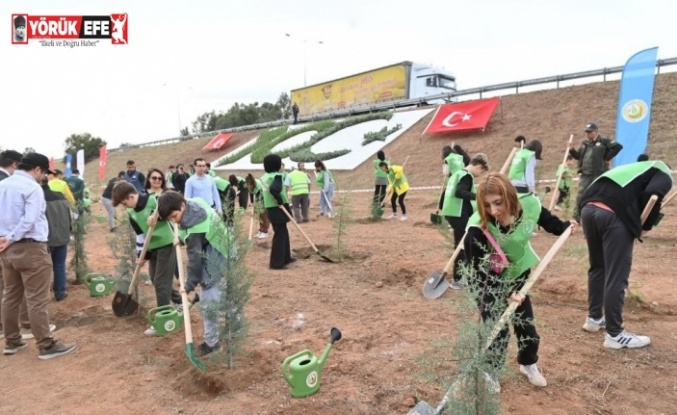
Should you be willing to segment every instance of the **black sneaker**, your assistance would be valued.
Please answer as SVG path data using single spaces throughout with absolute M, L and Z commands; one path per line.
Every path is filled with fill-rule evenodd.
M 27 347 L 27 342 L 25 342 L 20 340 L 17 342 L 6 342 L 6 344 L 3 353 L 5 355 L 13 355 L 17 353 L 18 351 Z
M 217 342 L 213 347 L 211 347 L 204 342 L 197 347 L 196 355 L 197 357 L 201 357 L 211 353 L 220 349 L 220 343 Z
M 58 357 L 69 353 L 76 349 L 76 343 L 68 344 L 64 344 L 60 342 L 54 341 L 51 347 L 46 349 L 41 349 L 38 357 L 42 360 L 46 360 Z

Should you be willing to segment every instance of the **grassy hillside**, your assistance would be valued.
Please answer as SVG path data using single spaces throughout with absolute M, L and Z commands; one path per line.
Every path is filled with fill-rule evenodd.
M 594 122 L 599 126 L 601 135 L 613 138 L 618 97 L 619 81 L 613 81 L 505 96 L 493 116 L 486 131 L 420 136 L 432 117 L 432 113 L 421 120 L 396 140 L 384 148 L 387 156 L 395 163 L 402 163 L 406 156 L 411 156 L 405 168 L 412 186 L 436 185 L 441 182 L 441 147 L 454 141 L 462 146 L 471 154 L 482 152 L 488 155 L 492 169 L 499 170 L 511 150 L 514 137 L 521 134 L 530 139 L 539 138 L 544 144 L 543 158 L 538 167 L 539 178 L 554 178 L 557 164 L 561 162 L 570 133 L 575 134 L 574 142 L 578 144 L 585 138 L 583 130 L 586 123 Z M 125 168 L 126 159 L 134 159 L 139 169 L 143 171 L 155 166 L 164 170 L 169 164 L 188 163 L 200 155 L 212 161 L 258 135 L 258 130 L 236 134 L 228 148 L 221 152 L 202 153 L 201 148 L 209 142 L 208 138 L 167 145 L 128 150 L 109 154 L 107 177 L 111 177 L 118 171 Z M 663 160 L 677 167 L 677 153 L 673 150 L 677 142 L 677 72 L 657 76 L 655 86 L 651 125 L 651 137 L 648 151 L 651 157 Z M 373 180 L 372 161 L 368 160 L 353 171 L 336 173 L 339 183 L 350 183 L 350 188 L 371 188 Z M 85 180 L 95 183 L 98 170 L 98 159 L 87 164 Z M 229 172 L 220 174 L 236 174 L 243 175 L 248 172 Z

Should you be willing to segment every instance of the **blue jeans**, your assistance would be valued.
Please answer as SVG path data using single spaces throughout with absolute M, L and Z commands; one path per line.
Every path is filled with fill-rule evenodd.
M 320 193 L 320 213 L 322 214 L 327 213 L 331 213 L 331 207 L 330 203 L 331 203 L 334 191 L 334 186 L 330 184 L 326 190 L 321 190 L 321 192 L 324 192 L 325 197 Z
M 53 265 L 54 282 L 53 287 L 54 294 L 56 299 L 62 299 L 67 293 L 66 261 L 68 244 L 62 246 L 54 247 L 50 247 L 50 251 L 52 259 Z

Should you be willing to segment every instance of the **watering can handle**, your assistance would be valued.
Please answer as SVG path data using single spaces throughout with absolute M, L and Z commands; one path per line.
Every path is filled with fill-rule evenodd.
M 148 322 L 152 324 L 153 320 L 155 316 L 158 312 L 163 311 L 167 309 L 175 309 L 174 306 L 170 305 L 164 305 L 166 306 L 156 307 L 148 311 L 147 318 Z
M 282 364 L 282 369 L 283 377 L 287 380 L 289 381 L 290 377 L 288 369 L 289 364 L 295 359 L 302 356 L 307 355 L 312 356 L 312 351 L 311 351 L 307 349 L 298 352 L 286 358 L 285 359 Z

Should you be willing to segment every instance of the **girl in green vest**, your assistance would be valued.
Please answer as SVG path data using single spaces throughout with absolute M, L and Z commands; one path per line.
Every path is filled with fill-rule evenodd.
M 477 154 L 471 160 L 467 168 L 456 171 L 449 179 L 445 192 L 445 198 L 440 201 L 439 208 L 447 221 L 453 232 L 454 238 L 454 247 L 458 246 L 462 239 L 469 219 L 473 212 L 472 202 L 476 200 L 476 195 L 474 191 L 474 179 L 479 177 L 488 171 L 489 167 L 486 155 L 482 154 Z M 465 285 L 461 280 L 461 276 L 458 265 L 454 263 L 454 277 L 453 282 L 449 285 L 453 289 L 462 289 Z
M 540 140 L 534 139 L 529 142 L 525 147 L 515 153 L 508 175 L 508 177 L 519 193 L 535 193 L 536 180 L 535 175 L 535 171 L 537 160 L 541 160 L 542 146 Z
M 254 215 L 258 218 L 259 226 L 259 230 L 255 237 L 258 239 L 263 239 L 267 238 L 270 225 L 265 208 L 263 198 L 263 193 L 264 189 L 260 180 L 254 178 L 252 174 L 248 174 L 245 179 L 248 190 L 250 203 L 254 204 Z
M 297 260 L 291 257 L 291 253 L 289 235 L 287 227 L 288 217 L 281 209 L 285 209 L 291 216 L 291 210 L 283 183 L 282 161 L 279 155 L 275 154 L 269 154 L 264 158 L 263 163 L 266 173 L 261 177 L 261 181 L 264 188 L 263 195 L 264 203 L 270 223 L 272 224 L 274 234 L 271 249 L 269 268 L 277 270 L 286 269 L 289 264 Z
M 531 268 L 539 263 L 540 259 L 530 245 L 530 240 L 534 228 L 539 225 L 549 233 L 560 235 L 570 226 L 576 227 L 575 221 L 563 222 L 543 207 L 535 196 L 529 193 L 518 195 L 508 178 L 498 172 L 493 172 L 479 180 L 477 192 L 478 211 L 470 218 L 464 243 L 466 264 L 475 272 L 470 283 L 478 295 L 477 300 L 482 320 L 491 324 L 499 319 L 510 301 L 518 302 L 513 325 L 519 347 L 517 358 L 521 373 L 526 376 L 533 385 L 543 387 L 548 384 L 537 366 L 540 339 L 534 324 L 534 314 L 529 296 L 521 297 L 518 292 L 530 275 Z M 485 378 L 490 391 L 498 394 L 500 387 L 496 375 L 505 362 L 509 332 L 506 326 L 493 342 L 486 354 Z M 504 252 L 510 265 L 497 275 L 488 264 L 488 253 L 494 251 L 492 241 Z
M 443 188 L 439 201 L 439 205 L 441 206 L 445 198 L 446 187 L 449 179 L 452 175 L 454 173 L 465 168 L 471 160 L 469 155 L 459 145 L 449 146 L 447 145 L 442 148 L 443 170 L 443 175 L 444 179 Z
M 648 336 L 635 334 L 625 330 L 622 315 L 625 294 L 631 270 L 634 241 L 657 224 L 660 218 L 661 202 L 673 185 L 671 170 L 664 162 L 656 160 L 633 163 L 617 167 L 604 173 L 592 183 L 581 197 L 578 207 L 589 252 L 588 289 L 588 316 L 583 326 L 584 331 L 595 332 L 604 329 L 606 333 L 603 346 L 610 349 L 639 348 L 647 346 L 652 342 Z M 641 214 L 653 194 L 659 198 L 645 222 L 641 223 Z
M 404 200 L 409 189 L 408 179 L 404 173 L 404 167 L 397 165 L 389 165 L 384 162 L 380 162 L 380 168 L 387 173 L 388 177 L 389 186 L 391 190 L 391 205 L 393 213 L 386 219 L 397 219 L 397 207 L 396 202 L 398 202 L 402 211 L 401 221 L 407 221 L 406 207 L 404 203 Z
M 322 161 L 318 160 L 314 163 L 316 171 L 316 184 L 322 194 L 320 196 L 320 215 L 322 216 L 326 213 L 328 217 L 332 218 L 332 210 L 331 206 L 334 189 L 334 180 L 332 174 L 327 169 Z
M 385 198 L 387 193 L 388 178 L 386 173 L 379 167 L 381 162 L 385 162 L 386 164 L 390 165 L 390 161 L 386 159 L 384 151 L 380 150 L 377 153 L 377 158 L 373 162 L 375 178 L 375 189 L 374 193 L 373 204 L 377 206 L 380 206 Z

